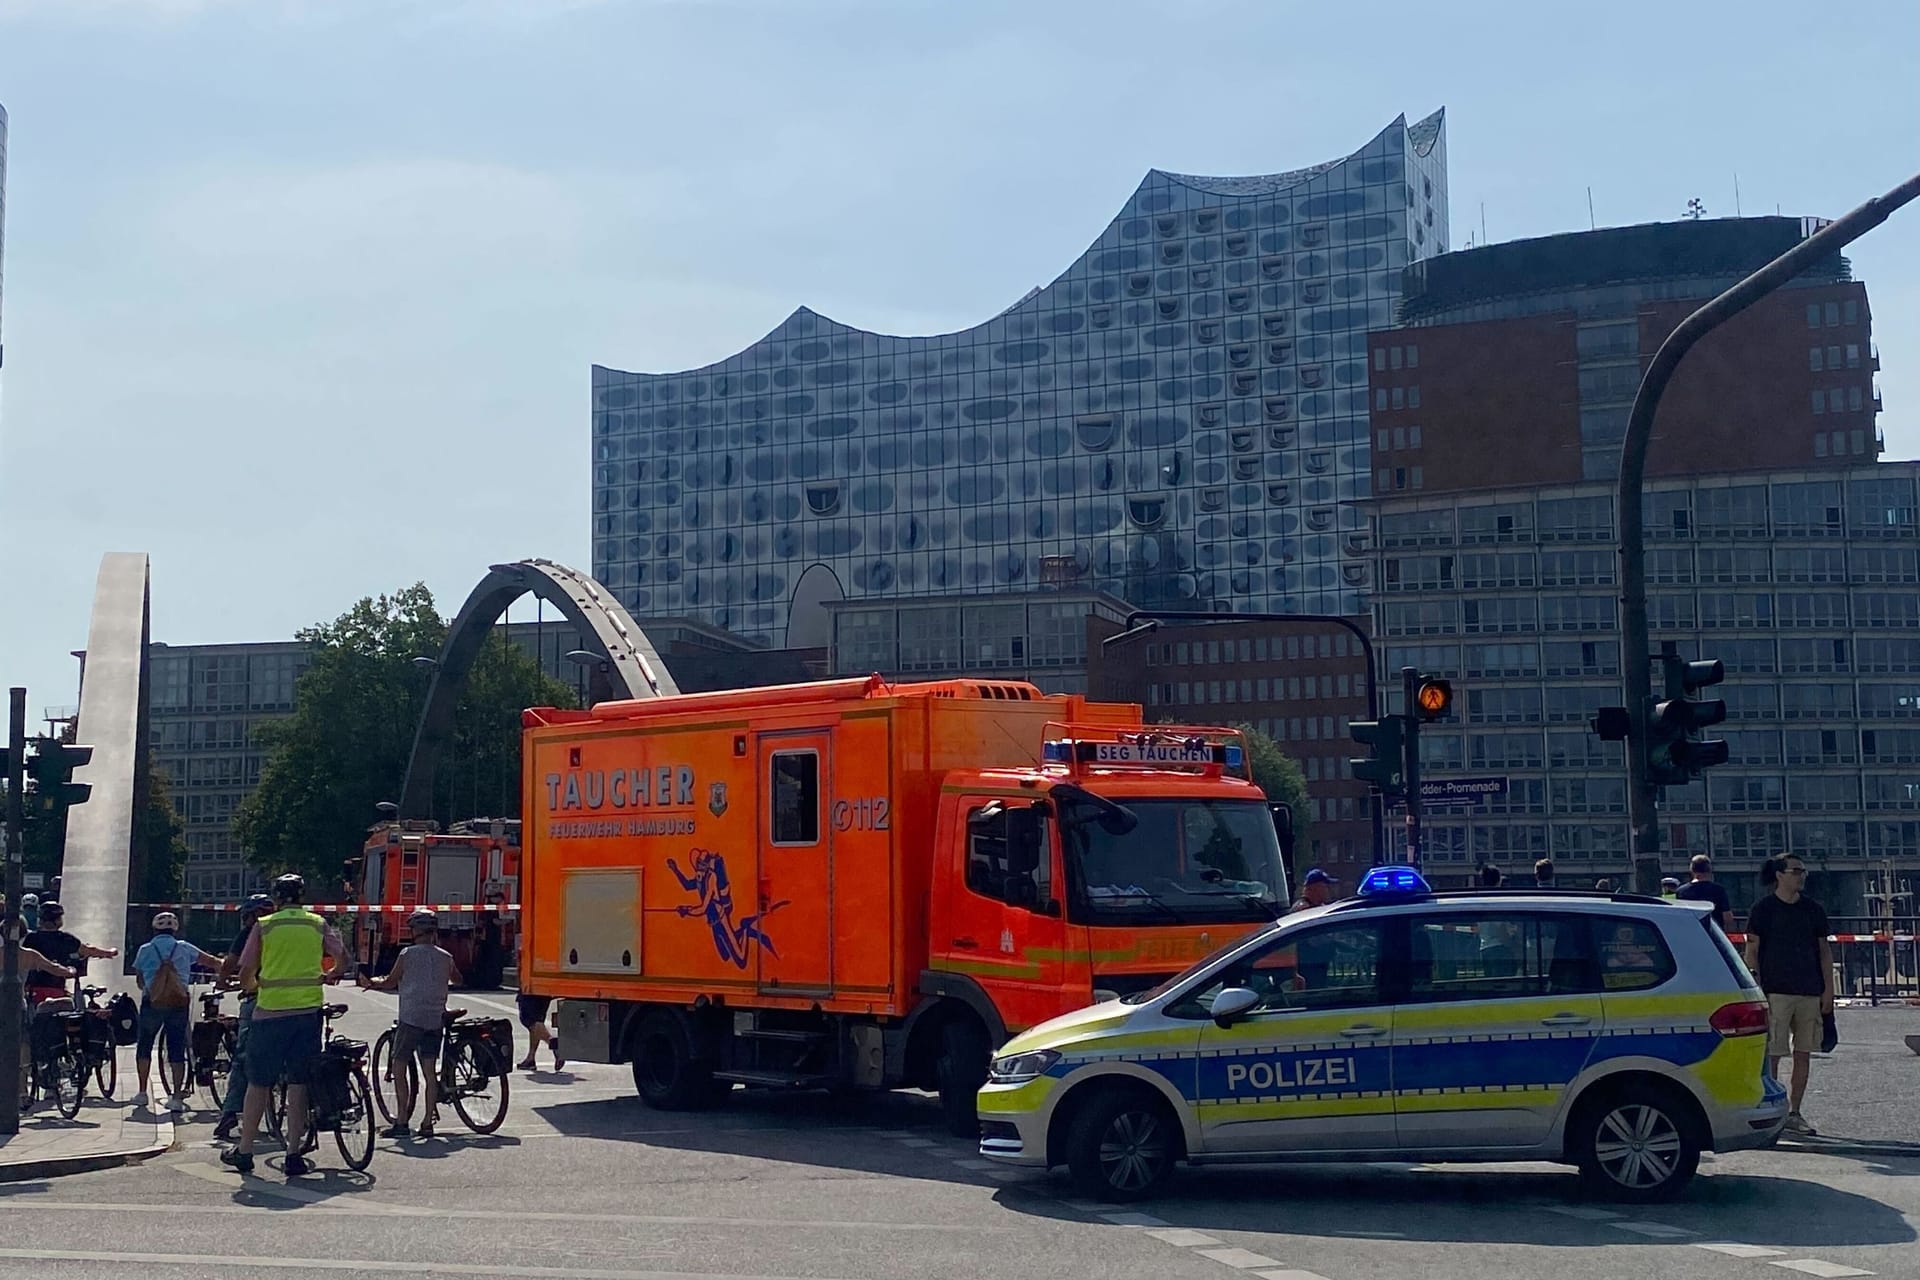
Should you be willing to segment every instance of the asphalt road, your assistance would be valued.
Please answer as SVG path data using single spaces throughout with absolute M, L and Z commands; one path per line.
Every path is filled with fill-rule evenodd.
M 0 1189 L 0 1276 L 100 1280 L 408 1274 L 599 1280 L 672 1277 L 951 1278 L 1066 1276 L 1122 1280 L 1493 1278 L 1737 1280 L 1789 1274 L 1920 1277 L 1920 1163 L 1775 1152 L 1712 1158 L 1685 1202 L 1631 1212 L 1578 1200 L 1571 1175 L 1547 1166 L 1354 1168 L 1329 1166 L 1186 1173 L 1168 1197 L 1131 1211 L 1074 1202 L 1062 1179 L 990 1168 L 942 1131 L 933 1100 L 911 1094 L 861 1099 L 737 1094 L 725 1108 L 702 1114 L 652 1113 L 635 1099 L 623 1068 L 589 1066 L 514 1078 L 511 1116 L 499 1135 L 382 1143 L 367 1175 L 345 1172 L 329 1142 L 317 1173 L 288 1186 L 275 1153 L 246 1181 L 218 1166 L 206 1119 L 182 1127 L 182 1149 L 139 1167 Z M 347 1033 L 372 1039 L 390 1016 L 391 999 L 354 992 Z
M 1920 1008 L 1888 1005 L 1877 1008 L 1841 1008 L 1836 1015 L 1841 1041 L 1832 1055 L 1814 1058 L 1804 1113 L 1823 1135 L 1864 1140 L 1920 1142 L 1920 1058 L 1905 1045 L 1905 1036 L 1920 1035 Z

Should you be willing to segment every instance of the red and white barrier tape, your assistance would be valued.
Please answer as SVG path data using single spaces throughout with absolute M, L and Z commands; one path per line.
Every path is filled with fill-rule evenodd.
M 406 913 L 423 909 L 444 913 L 468 913 L 490 910 L 518 912 L 521 904 L 456 904 L 303 904 L 307 910 L 319 913 L 373 914 L 388 913 Z M 129 909 L 153 910 L 238 913 L 248 909 L 243 905 L 196 903 L 129 903 Z
M 1827 941 L 1837 943 L 1861 943 L 1916 942 L 1916 934 L 1839 934 L 1828 936 Z M 1727 935 L 1734 943 L 1744 943 L 1748 936 L 1740 932 Z

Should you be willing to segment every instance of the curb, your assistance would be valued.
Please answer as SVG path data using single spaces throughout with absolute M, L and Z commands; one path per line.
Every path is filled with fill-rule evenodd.
M 155 1141 L 145 1146 L 128 1150 L 70 1157 L 53 1157 L 40 1160 L 0 1164 L 0 1184 L 40 1180 L 119 1167 L 140 1162 L 171 1150 L 175 1142 L 174 1126 L 170 1117 L 164 1117 L 155 1124 Z
M 1896 1158 L 1920 1159 L 1920 1143 L 1888 1142 L 1876 1142 L 1869 1140 L 1827 1139 L 1816 1137 L 1809 1141 L 1784 1137 L 1775 1145 L 1777 1150 L 1801 1153 Z

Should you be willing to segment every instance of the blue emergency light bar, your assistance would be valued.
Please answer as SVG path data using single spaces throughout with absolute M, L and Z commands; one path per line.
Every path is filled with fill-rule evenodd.
M 1431 888 L 1417 870 L 1409 865 L 1388 865 L 1373 868 L 1361 879 L 1356 895 L 1362 898 L 1374 897 L 1425 895 L 1431 893 Z

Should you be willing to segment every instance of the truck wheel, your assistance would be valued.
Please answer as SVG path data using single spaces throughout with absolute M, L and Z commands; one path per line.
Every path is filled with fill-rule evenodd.
M 1133 1201 L 1152 1195 L 1169 1179 L 1181 1150 L 1181 1138 L 1174 1115 L 1160 1098 L 1137 1086 L 1106 1088 L 1082 1107 L 1069 1127 L 1066 1145 L 1067 1162 L 1074 1187 L 1083 1197 L 1105 1201 Z
M 637 1090 L 647 1105 L 660 1110 L 690 1110 L 712 1105 L 722 1094 L 709 1066 L 694 1057 L 692 1036 L 684 1018 L 671 1010 L 655 1010 L 644 1015 L 632 1035 L 632 1069 Z
M 1613 1199 L 1640 1203 L 1671 1200 L 1687 1186 L 1697 1171 L 1702 1148 L 1691 1116 L 1671 1088 L 1635 1084 L 1606 1093 L 1583 1104 L 1573 1121 L 1573 1153 L 1588 1191 Z
M 955 1137 L 978 1138 L 977 1093 L 986 1082 L 991 1053 L 984 1030 L 972 1017 L 963 1016 L 942 1027 L 940 1054 L 936 1064 L 939 1096 L 948 1129 Z

